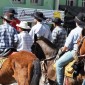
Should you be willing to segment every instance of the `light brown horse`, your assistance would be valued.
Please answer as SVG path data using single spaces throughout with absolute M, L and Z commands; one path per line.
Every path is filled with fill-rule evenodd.
M 45 77 L 45 81 L 44 79 L 43 81 L 47 83 L 48 82 L 51 84 L 49 85 L 56 85 L 56 72 L 53 67 L 54 63 L 54 62 L 56 59 L 56 49 L 54 45 L 49 41 L 45 38 L 43 37 L 41 37 L 41 38 L 37 40 L 34 46 L 34 47 L 36 50 L 36 52 L 33 48 L 33 52 L 39 57 L 37 58 L 41 58 L 42 54 L 43 53 L 44 57 L 44 61 L 41 67 L 44 67 L 44 70 L 43 68 L 40 69 L 43 69 L 42 72 L 42 76 Z M 82 74 L 76 77 L 78 78 L 74 79 L 69 77 L 66 77 L 66 80 L 64 84 L 67 85 L 81 85 L 82 81 L 84 77 L 85 73 L 83 74 Z M 80 55 L 85 54 L 85 38 L 84 40 L 81 47 L 79 51 L 80 51 Z M 41 54 L 40 51 L 41 49 L 43 52 Z M 49 80 L 47 81 L 46 81 L 47 78 Z M 45 83 L 41 84 L 44 85 L 44 84 Z M 39 55 L 38 53 L 39 51 Z
M 6 85 L 9 84 L 14 83 L 15 81 L 19 84 L 17 85 L 34 85 L 31 81 L 32 79 L 34 66 L 33 62 L 37 61 L 38 59 L 37 58 L 33 53 L 24 51 L 20 51 L 20 52 L 15 53 L 9 56 L 8 56 L 7 60 L 3 63 L 2 68 L 0 70 L 0 84 Z M 39 84 L 34 84 L 37 85 Z
M 37 40 L 36 38 L 37 41 L 33 43 L 35 44 L 32 45 L 32 52 L 39 58 L 41 62 L 41 66 L 42 74 L 40 81 L 40 85 L 44 85 L 50 82 L 51 85 L 54 85 L 55 81 L 53 81 L 56 77 L 55 78 L 55 73 L 53 69 L 52 71 L 52 64 L 53 64 L 56 57 L 57 50 L 56 49 L 55 45 L 53 44 L 47 39 L 43 37 L 41 37 Z

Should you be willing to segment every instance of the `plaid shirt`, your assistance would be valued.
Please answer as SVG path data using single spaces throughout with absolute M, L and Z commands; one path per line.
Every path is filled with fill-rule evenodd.
M 5 22 L 4 24 L 0 25 L 0 51 L 2 51 L 7 48 L 14 47 L 16 48 L 18 41 L 17 31 L 11 26 L 7 23 Z
M 63 47 L 66 39 L 67 33 L 65 29 L 60 26 L 58 26 L 55 28 L 54 29 L 52 32 L 52 43 L 56 45 L 57 50 L 58 50 L 62 47 Z

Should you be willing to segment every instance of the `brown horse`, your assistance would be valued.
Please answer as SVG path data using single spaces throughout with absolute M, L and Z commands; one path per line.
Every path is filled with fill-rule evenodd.
M 38 68 L 40 68 L 39 65 L 40 67 L 39 62 L 39 60 L 37 58 L 33 53 L 24 51 L 20 51 L 20 52 L 15 53 L 9 56 L 8 57 L 3 64 L 1 69 L 0 70 L 0 84 L 5 85 L 13 83 L 16 81 L 18 84 L 19 85 L 38 85 L 38 81 L 40 80 L 38 80 L 40 73 L 39 75 L 37 74 L 36 76 L 36 72 L 34 71 L 37 69 L 39 71 Z M 37 76 L 38 78 L 35 77 L 36 78 L 35 81 L 33 81 L 35 80 L 31 78 L 34 78 L 33 75 L 34 73 L 36 77 Z M 33 70 L 34 68 L 35 70 Z M 39 72 L 37 72 L 39 73 L 41 72 Z
M 85 29 L 83 29 L 79 40 L 78 41 L 78 48 L 77 55 L 79 56 L 78 59 L 78 60 L 80 63 L 78 66 L 79 70 L 78 68 L 79 72 L 79 75 L 75 78 L 77 79 L 73 79 L 68 77 L 66 77 L 67 82 L 66 80 L 65 85 L 82 85 L 82 82 L 85 78 Z M 82 68 L 79 67 L 82 66 Z M 81 65 L 80 66 L 80 64 L 81 64 Z
M 50 41 L 43 37 L 41 37 L 33 44 L 34 46 L 32 47 L 35 47 L 31 49 L 33 49 L 33 53 L 35 53 L 35 54 L 39 59 L 42 58 L 41 60 L 44 59 L 43 64 L 41 64 L 41 67 L 45 67 L 43 68 L 45 69 L 41 68 L 42 70 L 42 76 L 46 78 L 43 80 L 43 81 L 47 83 L 48 81 L 50 84 L 51 85 L 56 85 L 56 72 L 53 67 L 54 63 L 54 62 L 56 59 L 56 48 L 55 47 Z M 64 85 L 81 85 L 83 78 L 85 74 L 85 73 L 80 75 L 79 73 L 79 77 L 78 75 L 76 79 L 75 79 L 68 77 L 66 77 L 66 81 L 65 81 Z M 84 40 L 81 47 L 79 51 L 80 51 L 80 55 L 82 55 L 82 53 L 85 54 L 85 46 L 84 48 L 85 44 L 85 40 Z M 42 52 L 40 54 L 40 51 L 44 51 Z M 42 56 L 43 53 L 44 56 Z M 47 82 L 46 80 L 47 78 Z

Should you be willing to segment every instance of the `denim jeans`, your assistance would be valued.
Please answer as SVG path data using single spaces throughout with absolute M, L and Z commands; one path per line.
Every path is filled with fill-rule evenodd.
M 56 85 L 63 85 L 64 75 L 64 66 L 74 59 L 73 56 L 75 52 L 76 51 L 69 51 L 67 52 L 60 57 L 56 62 L 56 72 L 57 70 L 56 74 L 57 78 L 57 82 L 58 84 Z
M 84 78 L 82 85 L 85 85 L 85 80 Z

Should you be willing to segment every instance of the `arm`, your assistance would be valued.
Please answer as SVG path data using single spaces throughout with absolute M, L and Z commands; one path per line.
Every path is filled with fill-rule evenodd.
M 64 52 L 69 50 L 69 47 L 72 42 L 73 44 L 74 32 L 72 30 L 66 39 L 66 41 L 64 47 L 62 47 L 62 51 Z

